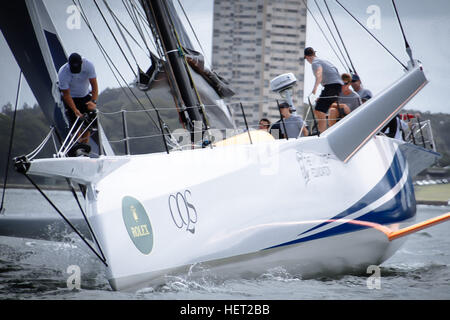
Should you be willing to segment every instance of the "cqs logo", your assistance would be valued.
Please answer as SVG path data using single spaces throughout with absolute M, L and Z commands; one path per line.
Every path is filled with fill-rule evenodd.
M 171 194 L 168 201 L 169 203 L 169 208 L 173 222 L 180 230 L 186 225 L 186 230 L 192 233 L 195 233 L 195 224 L 197 221 L 197 212 L 193 204 L 188 201 L 188 194 L 191 198 L 191 190 L 185 190 L 184 193 L 179 192 L 175 194 Z
M 153 245 L 153 233 L 150 221 L 144 207 L 138 200 L 134 198 L 129 196 L 125 196 L 122 200 L 122 212 L 123 220 L 130 238 L 139 251 L 144 254 L 148 254 L 152 251 Z

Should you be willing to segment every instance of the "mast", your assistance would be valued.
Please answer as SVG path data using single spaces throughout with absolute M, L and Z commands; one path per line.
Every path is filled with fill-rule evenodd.
M 170 67 L 184 105 L 183 109 L 187 112 L 191 123 L 187 123 L 193 130 L 194 126 L 193 121 L 199 121 L 204 122 L 198 108 L 200 104 L 191 80 L 184 55 L 183 49 L 178 43 L 176 31 L 173 26 L 165 0 L 140 0 L 148 21 L 156 31 L 164 50 L 167 61 Z

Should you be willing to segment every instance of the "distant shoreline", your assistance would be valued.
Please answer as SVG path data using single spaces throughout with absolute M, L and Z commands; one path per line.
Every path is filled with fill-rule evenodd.
M 53 190 L 66 191 L 70 191 L 70 189 L 68 186 L 56 185 L 57 186 L 51 185 L 39 185 L 40 188 L 44 190 Z M 35 187 L 33 185 L 29 184 L 7 184 L 6 189 L 35 189 Z M 1 184 L 0 189 L 3 190 L 3 185 L 2 186 Z
M 438 205 L 450 205 L 450 184 L 435 184 L 433 185 L 414 186 L 416 201 L 417 204 Z
M 442 206 L 446 206 L 450 205 L 450 201 L 446 201 L 430 200 L 417 200 L 416 203 L 420 205 L 427 205 Z

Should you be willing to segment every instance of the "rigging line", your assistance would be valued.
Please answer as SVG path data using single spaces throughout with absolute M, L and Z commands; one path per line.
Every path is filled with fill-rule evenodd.
M 152 4 L 148 2 L 149 7 L 147 9 L 151 12 L 151 16 L 148 14 L 147 21 L 148 25 L 153 35 L 155 46 L 157 46 L 160 57 L 165 57 L 166 61 L 164 67 L 167 77 L 170 89 L 176 94 L 172 94 L 175 105 L 178 109 L 179 107 L 178 113 L 180 122 L 185 129 L 188 126 L 192 127 L 193 126 L 192 122 L 190 118 L 186 116 L 186 111 L 180 90 L 175 77 L 172 67 L 164 53 L 165 51 L 165 47 L 160 37 L 160 32 L 159 27 L 156 23 L 156 18 L 152 8 Z M 154 22 L 150 24 L 150 20 Z
M 52 137 L 53 144 L 55 151 L 56 154 L 58 150 L 58 149 L 56 141 L 55 136 L 53 133 L 51 137 Z M 61 141 L 58 142 L 61 144 Z M 53 129 L 54 129 L 53 125 L 52 128 Z
M 96 0 L 94 0 L 94 2 L 105 23 L 107 26 L 120 50 L 125 58 L 132 71 L 135 76 L 136 77 L 138 76 L 137 75 L 134 71 L 134 70 L 126 56 L 115 35 L 114 34 L 102 12 L 97 3 Z M 162 124 L 162 120 L 160 116 L 158 111 L 157 110 L 157 115 L 160 129 L 162 133 L 164 129 Z M 135 61 L 139 69 L 139 67 L 138 63 L 134 55 L 125 38 L 124 39 Z M 147 93 L 148 92 L 144 92 L 146 97 L 147 97 L 152 107 L 155 108 L 155 107 L 151 99 Z M 170 153 L 169 152 L 165 138 L 163 138 L 165 147 L 167 153 Z M 123 34 L 119 27 L 119 30 L 123 37 Z M 169 127 L 165 124 L 163 125 L 167 128 Z M 154 123 L 155 126 L 158 126 L 155 122 Z M 104 0 L 105 4 L 107 3 Z M 152 121 L 154 121 L 152 117 Z
M 75 0 L 72 0 L 73 2 L 80 10 L 81 15 L 97 44 L 109 67 L 119 84 L 119 86 L 125 90 L 120 83 L 115 75 L 114 70 L 110 67 L 112 65 L 124 83 L 136 100 L 136 101 L 144 111 L 146 109 L 145 107 L 124 78 L 101 43 L 98 39 L 91 26 L 80 2 L 76 5 Z M 157 128 L 158 126 L 156 122 L 150 114 L 147 112 L 145 113 Z M 130 98 L 130 102 L 134 103 L 128 95 L 126 97 Z M 107 63 L 109 59 L 110 63 Z
M 103 0 L 103 2 L 107 8 L 115 23 L 118 30 L 129 51 L 135 62 L 139 69 L 139 64 L 128 42 L 128 41 L 123 33 L 121 28 L 116 18 L 106 1 L 107 0 Z
M 81 3 L 79 3 L 81 9 L 84 15 L 83 18 L 85 21 L 93 36 L 97 43 L 109 67 L 117 81 L 118 81 L 119 85 L 122 89 L 126 93 L 125 89 L 122 86 L 118 80 L 108 61 L 108 58 L 114 67 L 136 100 L 143 110 L 145 110 L 147 115 L 152 122 L 155 127 L 159 127 L 158 126 L 156 122 L 146 109 L 125 80 L 122 75 L 117 68 L 98 39 L 93 31 L 81 6 Z M 166 152 L 167 150 L 167 145 L 165 140 L 164 143 L 166 147 Z M 130 100 L 133 103 L 130 97 L 129 97 L 127 93 L 126 95 Z M 158 119 L 160 124 L 160 128 L 161 127 L 161 123 L 160 119 Z M 150 102 L 153 104 L 152 102 L 149 97 Z M 168 128 L 167 124 L 165 127 Z
M 125 2 L 126 1 L 122 0 L 122 3 L 135 27 L 142 41 L 145 45 L 148 51 L 151 52 L 146 39 L 139 22 L 135 13 L 133 14 L 132 15 L 132 11 Z M 155 51 L 157 51 L 156 47 L 155 46 Z
M 131 33 L 125 26 L 113 11 L 114 10 L 111 10 L 108 4 L 107 4 L 105 0 L 104 2 L 107 7 L 109 12 L 115 21 L 118 29 L 119 29 L 120 32 L 122 27 L 125 30 L 129 36 L 140 49 L 150 58 L 150 56 L 147 51 L 144 50 L 144 49 Z M 145 42 L 144 43 L 148 51 L 150 52 L 150 50 Z M 124 36 L 121 31 L 122 36 L 124 39 L 125 42 L 126 40 Z M 128 43 L 127 46 L 129 47 Z M 119 26 L 120 24 L 120 28 Z
M 169 127 L 162 119 L 160 115 L 159 111 L 155 106 L 147 91 L 144 91 L 144 95 L 146 96 L 152 107 L 156 112 L 157 117 L 160 129 L 162 134 L 164 134 L 164 129 L 166 129 L 171 136 L 171 132 Z M 163 140 L 165 148 L 167 153 L 169 153 L 169 151 L 166 139 L 167 138 L 163 137 Z M 106 5 L 106 2 L 107 1 L 103 0 L 105 3 Z M 129 50 L 131 51 L 130 47 Z M 124 39 L 125 41 L 127 40 L 125 39 Z M 136 27 L 138 30 L 137 26 Z
M 141 36 L 142 38 L 143 32 L 141 26 L 138 19 L 136 11 L 132 4 L 130 0 L 128 0 L 128 4 L 126 4 L 126 0 L 122 0 L 122 4 L 123 4 L 127 12 L 134 24 L 136 29 Z
M 150 36 L 151 40 L 152 38 L 152 43 L 155 47 L 159 55 L 160 60 L 161 59 L 167 59 L 165 56 L 164 50 L 164 46 L 160 37 L 159 28 L 156 24 L 154 14 L 152 14 L 151 18 L 150 16 L 147 18 L 143 17 L 139 14 L 139 10 L 137 9 L 134 11 L 137 12 L 140 16 L 140 21 L 145 20 L 144 25 L 148 26 L 149 29 L 153 36 Z M 170 73 L 174 76 L 172 72 L 168 72 L 167 68 L 165 68 L 168 75 Z M 180 94 L 178 89 L 176 89 L 178 93 L 179 94 Z M 150 20 L 154 21 L 152 22 L 154 23 L 150 23 Z M 132 4 L 131 0 L 130 1 L 131 6 Z M 148 30 L 146 28 L 147 32 L 148 34 Z
M 80 125 L 78 129 L 69 143 L 67 147 L 63 152 L 64 157 L 68 152 L 77 142 L 78 138 L 83 136 L 97 119 L 98 117 L 98 115 L 96 115 L 94 119 L 90 122 L 82 132 L 78 135 L 78 134 L 81 128 L 82 130 L 83 125 Z M 83 119 L 82 122 L 84 121 Z M 75 138 L 77 139 L 74 139 Z
M 408 69 L 389 49 L 385 46 L 384 46 L 382 42 L 375 37 L 357 18 L 348 10 L 337 0 L 335 0 L 356 22 L 368 33 L 372 36 L 372 38 L 378 42 L 392 57 L 406 69 Z
M 165 56 L 164 50 L 164 46 L 160 36 L 159 28 L 156 23 L 156 18 L 152 12 L 152 17 L 148 16 L 147 21 L 146 21 L 149 28 L 153 36 L 151 37 L 153 40 L 152 42 L 157 49 L 157 51 L 160 57 L 160 59 L 163 59 L 163 57 L 167 60 Z M 151 3 L 149 7 L 152 7 Z M 145 19 L 141 17 L 141 20 Z M 150 23 L 150 20 L 152 20 L 152 23 Z M 138 10 L 135 11 L 138 12 Z
M 200 105 L 199 108 L 202 116 L 206 131 L 210 130 L 210 125 L 201 98 L 194 81 L 189 65 L 187 61 L 185 52 L 184 51 L 177 31 L 174 24 L 168 8 L 166 3 L 164 7 L 167 12 L 167 16 L 169 17 L 170 23 L 174 32 L 177 42 L 183 58 L 184 64 L 188 74 L 195 93 L 198 101 Z M 211 147 L 212 149 L 212 145 L 211 143 Z
M 109 25 L 99 6 L 98 5 L 96 0 L 94 0 L 94 4 L 95 4 L 104 21 L 112 35 L 115 41 L 123 55 L 127 61 L 135 76 L 137 77 L 137 75 L 134 71 L 133 67 L 131 65 L 117 39 Z M 168 128 L 167 124 L 164 123 L 164 127 L 163 126 L 162 120 L 158 111 L 159 110 L 156 110 L 159 126 L 163 134 L 164 128 L 169 129 Z M 138 63 L 128 43 L 123 35 L 119 27 L 119 30 L 121 34 L 124 38 L 124 40 L 133 57 L 135 61 L 139 69 L 139 67 Z M 145 95 L 154 109 L 156 109 L 154 104 L 147 92 L 144 92 Z M 164 139 L 164 143 L 167 153 L 169 153 L 169 152 L 165 138 Z M 111 10 L 110 9 L 105 0 L 103 0 L 103 1 L 109 10 Z
M 165 127 L 168 132 L 170 134 L 171 134 L 170 129 L 167 124 L 163 121 L 159 113 L 159 111 L 155 106 L 152 100 L 146 91 L 144 91 L 145 96 L 146 96 L 150 103 L 152 107 L 156 112 L 162 134 Z M 143 35 L 141 29 L 140 31 L 140 26 L 138 22 L 138 20 L 136 24 L 135 22 L 135 26 L 138 31 L 138 33 L 140 33 L 143 40 L 145 43 L 145 38 Z M 165 140 L 164 141 L 165 146 L 166 148 L 167 153 L 168 151 L 167 144 Z M 133 19 L 130 14 L 130 18 L 131 17 L 133 21 Z M 136 18 L 136 13 L 135 16 Z
M 106 51 L 96 35 L 93 30 L 81 4 L 80 0 L 78 0 L 78 4 L 75 3 L 75 0 L 71 0 L 74 4 L 79 10 L 81 14 L 81 16 L 85 22 L 93 37 L 108 66 L 113 75 L 121 88 L 126 92 L 123 87 L 116 75 L 116 74 L 112 68 L 113 66 L 116 71 L 121 77 L 123 82 L 128 86 L 126 81 L 123 77 L 118 69 Z M 130 98 L 130 102 L 132 102 L 131 98 Z M 129 97 L 127 94 L 127 97 Z
M 350 68 L 348 63 L 346 59 L 345 60 L 345 56 L 342 51 L 327 21 L 319 5 L 316 0 L 314 0 L 315 3 L 318 9 L 320 14 L 326 25 L 335 43 L 337 48 L 339 51 L 344 61 L 347 68 L 345 69 L 349 71 L 350 71 Z
M 129 4 L 129 8 L 125 5 L 124 0 L 122 0 L 125 6 L 130 17 L 134 22 L 135 25 L 137 29 L 141 30 L 141 38 L 142 36 L 144 42 L 146 42 L 144 32 L 143 34 L 142 29 L 144 29 L 147 36 L 158 55 L 159 58 L 162 59 L 163 55 L 160 51 L 160 49 L 156 44 L 153 38 L 150 33 L 151 33 L 151 27 L 145 17 L 139 10 L 139 6 L 136 5 L 133 0 L 128 0 Z M 141 22 L 143 26 L 142 28 L 141 26 Z
M 127 4 L 126 4 L 124 0 L 121 1 L 129 17 L 137 31 L 139 35 L 143 41 L 148 51 L 150 51 L 145 38 L 143 37 L 143 33 L 140 27 L 140 25 L 137 25 L 137 22 L 135 17 L 131 14 Z
M 66 146 L 63 144 L 60 149 L 58 153 L 58 154 L 62 154 L 62 156 L 65 156 L 69 149 L 76 143 L 78 139 L 78 135 L 82 128 L 82 125 L 80 125 L 76 130 L 72 136 L 70 136 L 70 140 L 67 142 L 67 146 Z M 76 121 L 72 127 L 71 131 L 75 129 L 76 127 Z M 80 119 L 82 118 L 77 118 L 77 120 Z M 69 138 L 69 133 L 68 136 Z
M 148 26 L 148 22 L 145 17 L 146 16 L 145 11 L 143 8 L 143 6 L 136 4 L 136 0 L 127 0 L 131 3 L 130 4 L 141 18 L 143 22 L 144 21 Z
M 68 133 L 67 133 L 66 137 L 59 150 L 57 150 L 57 153 L 60 154 L 65 147 L 66 143 L 68 142 L 71 137 L 72 133 L 73 132 L 75 131 L 75 127 L 78 122 L 80 119 L 81 118 L 77 117 L 74 122 L 74 123 Z M 78 132 L 74 133 L 75 134 Z
M 130 97 L 118 78 L 111 65 L 111 62 L 119 75 L 120 73 L 116 66 L 114 64 L 112 60 L 106 53 L 106 51 L 101 44 L 91 27 L 87 17 L 82 7 L 80 1 L 78 7 L 74 0 L 71 1 L 75 4 L 79 10 L 83 19 L 91 32 L 95 41 L 109 68 L 112 74 L 116 80 L 119 86 L 122 90 L 131 103 L 133 103 L 133 101 L 131 97 Z M 122 76 L 123 81 L 127 86 L 127 83 Z
M 41 189 L 34 181 L 26 172 L 22 172 L 23 174 L 28 180 L 41 194 L 60 216 L 71 228 L 80 238 L 97 257 L 98 258 L 102 261 L 104 265 L 108 267 L 108 265 L 105 259 L 101 257 L 97 251 L 78 230 L 67 218 L 56 206 Z
M 133 102 L 132 100 L 118 78 L 116 74 L 116 72 L 120 75 L 122 79 L 127 86 L 128 88 L 128 85 L 124 78 L 121 76 L 120 72 L 115 65 L 111 59 L 93 31 L 86 15 L 82 7 L 80 1 L 78 6 L 74 0 L 71 1 L 76 5 L 80 12 L 83 19 L 91 32 L 91 33 L 99 48 L 110 70 L 117 82 L 119 86 L 132 104 Z M 113 66 L 116 71 L 115 73 L 113 69 L 113 68 Z M 129 88 L 132 93 L 133 93 L 131 89 Z
M 316 23 L 322 34 L 326 40 L 332 50 L 340 62 L 344 69 L 346 69 L 346 67 L 342 60 L 339 56 L 335 49 L 328 38 L 320 25 L 307 4 L 305 0 L 302 0 L 306 8 Z
M 13 139 L 15 128 L 16 119 L 18 103 L 20 95 L 20 92 L 22 80 L 22 70 L 20 70 L 19 77 L 18 85 L 17 88 L 15 105 L 12 124 L 11 127 L 11 131 L 8 151 L 6 167 L 5 168 L 4 182 L 3 186 L 2 195 L 2 199 L 0 207 L 0 214 L 1 214 L 5 211 L 4 206 L 4 202 L 6 190 L 8 175 L 10 159 L 12 151 Z
M 207 57 L 206 58 L 205 50 L 204 50 L 198 37 L 197 36 L 197 35 L 185 10 L 180 0 L 178 0 L 179 6 L 180 6 L 185 17 L 193 33 L 196 40 L 199 45 L 205 59 L 208 65 L 210 65 L 210 64 Z
M 134 0 L 129 0 L 130 2 L 130 7 L 132 11 L 135 15 L 138 23 L 140 25 L 142 24 L 143 28 L 155 49 L 159 50 L 159 47 L 157 46 L 155 41 L 151 35 L 152 33 L 152 28 L 150 23 L 146 18 L 146 14 L 141 12 L 142 8 L 142 6 L 137 5 Z M 161 53 L 160 58 L 164 57 Z
M 414 60 L 412 54 L 412 50 L 406 38 L 406 36 L 402 25 L 398 11 L 394 0 L 392 0 L 393 7 L 397 17 L 403 37 L 405 44 L 406 51 L 408 55 L 413 66 L 414 66 Z
M 50 131 L 41 143 L 40 145 L 27 155 L 25 156 L 30 160 L 31 160 L 37 156 L 37 155 L 43 148 L 48 141 L 53 135 L 55 127 L 51 127 Z
M 166 128 L 167 129 L 170 135 L 170 130 L 167 124 L 163 122 L 158 110 L 156 108 L 152 100 L 146 91 L 144 91 L 144 93 L 153 108 L 156 112 L 156 114 L 161 132 L 163 135 L 164 133 L 164 128 Z M 122 31 L 116 21 L 117 28 L 118 28 L 120 33 L 128 48 L 128 49 L 133 57 L 135 62 L 139 69 L 139 65 L 136 58 L 133 53 Z M 167 153 L 169 153 L 169 149 L 167 145 L 167 142 L 165 137 L 163 137 L 164 146 L 166 150 Z M 111 9 L 105 0 L 103 0 L 104 3 L 110 12 L 111 15 L 114 19 L 114 15 L 111 13 Z M 96 6 L 97 4 L 95 0 L 94 2 Z M 100 9 L 97 5 L 98 10 L 100 11 Z M 104 19 L 106 24 L 107 23 L 105 19 Z M 103 18 L 103 13 L 102 16 Z
M 356 74 L 357 74 L 356 70 L 354 66 L 350 56 L 344 42 L 342 37 L 340 33 L 334 18 L 329 7 L 327 3 L 327 0 L 324 0 L 325 5 L 332 21 L 338 35 L 343 47 L 351 66 L 353 70 L 351 70 L 350 70 L 352 74 L 352 71 Z
M 106 258 L 103 252 L 95 234 L 89 222 L 80 202 L 74 187 L 71 180 L 67 177 L 66 180 L 76 201 L 85 221 L 91 234 L 94 241 L 97 246 L 104 261 L 106 261 Z M 82 186 L 80 183 L 79 187 L 82 188 Z
M 95 0 L 93 1 L 106 25 L 109 31 L 123 56 L 135 77 L 137 77 L 137 75 L 127 56 L 124 51 L 117 38 L 111 28 L 103 13 L 98 5 L 97 0 Z

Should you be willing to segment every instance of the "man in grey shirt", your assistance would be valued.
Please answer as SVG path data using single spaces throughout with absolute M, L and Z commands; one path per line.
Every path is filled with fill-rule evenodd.
M 350 89 L 350 83 L 346 82 L 342 88 L 342 90 L 340 94 L 339 93 L 338 101 L 340 104 L 344 104 L 348 106 L 351 112 L 353 111 L 362 104 L 360 96 L 356 93 Z
M 290 106 L 287 102 L 284 102 L 279 105 L 281 115 L 283 118 L 283 122 L 281 119 L 272 125 L 270 129 L 271 134 L 273 130 L 279 130 L 280 134 L 280 138 L 297 138 L 300 136 L 308 136 L 309 134 L 308 130 L 301 116 L 291 113 Z M 286 137 L 285 131 L 288 133 Z
M 360 97 L 363 103 L 372 98 L 372 94 L 370 90 L 363 88 L 362 84 L 361 86 L 361 81 L 359 76 L 355 74 L 353 75 L 352 76 L 352 81 L 351 85 L 354 90 Z
M 314 49 L 310 47 L 304 49 L 304 57 L 311 65 L 316 80 L 312 92 L 315 96 L 320 83 L 323 87 L 320 96 L 317 100 L 314 113 L 318 123 L 318 128 L 320 133 L 326 130 L 327 126 L 326 116 L 331 105 L 336 102 L 343 83 L 337 68 L 329 62 L 325 60 L 317 58 Z
M 328 123 L 330 127 L 336 123 L 340 119 L 344 117 L 357 108 L 361 105 L 361 100 L 358 94 L 350 89 L 352 78 L 351 74 L 344 73 L 341 77 L 344 84 L 342 87 L 342 91 L 339 95 L 337 103 L 333 103 L 330 107 L 329 112 Z

